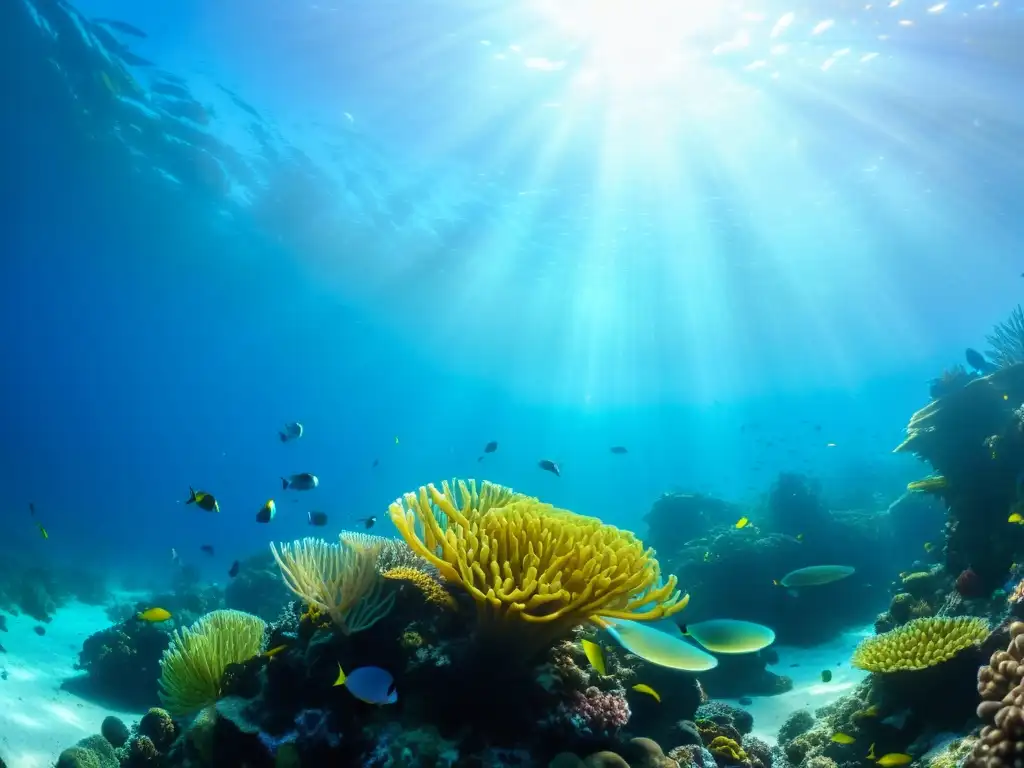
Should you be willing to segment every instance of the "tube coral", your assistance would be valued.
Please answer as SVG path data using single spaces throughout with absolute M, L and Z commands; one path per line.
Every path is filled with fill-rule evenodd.
M 287 587 L 304 601 L 311 610 L 327 613 L 335 626 L 345 634 L 351 634 L 368 628 L 388 614 L 396 598 L 393 591 L 385 587 L 385 582 L 377 568 L 382 546 L 378 543 L 365 545 L 349 540 L 342 533 L 337 544 L 330 544 L 320 539 L 308 538 L 280 546 L 280 551 L 271 543 L 271 550 Z
M 565 511 L 485 482 L 478 493 L 474 486 L 459 482 L 457 491 L 446 481 L 440 490 L 431 484 L 394 502 L 389 509 L 392 520 L 411 549 L 435 566 L 445 580 L 464 589 L 476 602 L 480 622 L 507 631 L 513 626 L 530 626 L 529 635 L 545 642 L 565 636 L 573 626 L 602 617 L 650 621 L 673 615 L 684 608 L 689 598 L 678 592 L 674 575 L 662 584 L 660 567 L 653 554 L 633 533 L 603 524 L 600 520 Z

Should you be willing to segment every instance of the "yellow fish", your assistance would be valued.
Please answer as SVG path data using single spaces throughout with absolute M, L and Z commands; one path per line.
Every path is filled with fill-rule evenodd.
M 162 622 L 171 618 L 172 614 L 165 609 L 158 607 L 154 607 L 138 613 L 137 612 L 136 619 L 149 622 Z
M 44 540 L 49 539 L 48 533 L 44 526 L 39 522 L 38 527 L 41 535 Z
M 744 516 L 739 519 L 735 524 L 735 529 L 741 529 L 747 526 L 750 522 L 748 518 Z
M 884 768 L 896 768 L 900 766 L 904 766 L 912 762 L 914 758 L 910 755 L 905 753 L 889 753 L 877 759 L 876 763 Z
M 879 715 L 879 709 L 877 705 L 872 704 L 866 709 L 861 711 L 860 713 L 862 717 L 874 717 Z
M 1018 512 L 1014 512 L 1009 516 L 1008 521 L 1009 523 L 1020 524 L 1024 524 L 1024 515 Z
M 397 435 L 394 437 L 394 441 L 395 445 L 399 445 L 399 438 Z
M 595 670 L 602 676 L 606 676 L 606 669 L 603 651 L 599 645 L 589 640 L 583 639 L 582 645 L 584 652 L 588 660 Z
M 269 649 L 262 654 L 265 657 L 271 658 L 289 647 L 287 644 L 282 644 L 270 649 Z
M 1003 399 L 1004 401 L 1008 400 L 1008 394 L 1003 394 Z
M 930 553 L 934 549 L 934 545 L 930 542 L 925 542 L 923 546 L 923 547 L 925 551 Z
M 661 696 L 652 688 L 645 684 L 638 684 L 633 686 L 632 685 L 632 690 L 650 695 L 659 703 L 661 702 Z
M 855 738 L 845 733 L 837 732 L 831 736 L 831 741 L 836 743 L 845 745 L 854 743 Z
M 798 533 L 795 538 L 798 542 L 802 542 L 804 539 L 804 534 L 802 533 Z
M 711 558 L 711 554 L 709 550 L 704 553 L 703 560 L 705 562 L 709 562 Z

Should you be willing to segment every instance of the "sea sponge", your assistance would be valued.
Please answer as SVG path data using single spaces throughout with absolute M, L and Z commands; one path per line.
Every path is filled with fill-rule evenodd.
M 351 538 L 351 534 L 341 533 L 337 544 L 331 544 L 320 539 L 308 538 L 280 545 L 280 552 L 272 542 L 270 546 L 286 586 L 309 606 L 311 615 L 313 608 L 329 615 L 334 625 L 346 635 L 367 629 L 389 613 L 394 603 L 395 595 L 393 591 L 384 587 L 385 583 L 378 570 L 378 562 L 384 546 L 380 541 L 365 542 Z
M 383 578 L 409 582 L 419 590 L 427 602 L 438 606 L 453 609 L 458 607 L 452 595 L 434 578 L 422 570 L 406 566 L 399 566 L 382 572 Z
M 934 617 L 916 619 L 903 626 L 880 635 L 864 639 L 855 650 L 851 662 L 853 666 L 870 672 L 885 673 L 926 669 L 937 665 L 952 658 L 961 651 L 984 640 L 989 633 L 988 624 L 982 619 L 971 617 Z
M 164 653 L 160 663 L 161 670 L 159 698 L 168 712 L 176 716 L 187 715 L 215 702 L 221 694 L 221 681 L 228 665 L 244 662 L 260 653 L 266 624 L 258 617 L 235 610 L 218 610 L 204 616 L 189 628 L 175 631 L 170 645 Z
M 529 636 L 542 643 L 566 636 L 572 627 L 594 618 L 604 617 L 649 621 L 671 616 L 684 608 L 689 598 L 677 591 L 675 575 L 662 582 L 660 567 L 652 552 L 633 533 L 603 524 L 600 520 L 568 512 L 485 482 L 479 492 L 472 481 L 458 483 L 457 490 L 445 481 L 440 490 L 431 484 L 394 502 L 389 509 L 392 521 L 411 548 L 439 569 L 444 580 L 460 586 L 475 600 L 481 624 L 507 631 L 513 626 L 530 626 Z

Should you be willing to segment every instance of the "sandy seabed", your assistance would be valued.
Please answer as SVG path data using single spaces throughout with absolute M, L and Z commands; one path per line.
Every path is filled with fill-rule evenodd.
M 114 711 L 102 705 L 82 698 L 60 687 L 65 680 L 82 675 L 75 667 L 84 640 L 90 635 L 111 625 L 103 607 L 72 603 L 58 610 L 49 624 L 43 624 L 27 616 L 5 616 L 8 632 L 0 634 L 0 642 L 8 653 L 0 653 L 0 672 L 6 672 L 6 679 L 0 679 L 0 756 L 9 768 L 53 768 L 61 751 L 82 738 L 98 733 L 103 719 L 109 715 L 116 715 L 130 725 L 144 713 Z M 35 626 L 44 626 L 45 634 L 41 636 L 34 631 Z
M 784 694 L 767 697 L 753 697 L 750 704 L 740 705 L 736 699 L 725 699 L 729 703 L 743 707 L 754 716 L 753 735 L 774 745 L 781 726 L 792 713 L 802 709 L 812 711 L 831 703 L 847 693 L 864 679 L 869 673 L 851 667 L 849 662 L 855 648 L 863 638 L 875 635 L 871 625 L 845 632 L 824 644 L 806 648 L 780 645 L 774 646 L 779 656 L 779 663 L 770 667 L 773 672 L 790 677 L 793 681 L 793 689 Z M 833 673 L 829 683 L 822 682 L 822 673 L 825 669 Z

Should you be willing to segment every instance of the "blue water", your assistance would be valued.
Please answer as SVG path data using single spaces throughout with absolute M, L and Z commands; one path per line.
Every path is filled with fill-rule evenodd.
M 234 148 L 246 173 L 228 173 L 225 188 L 207 186 L 201 158 L 187 154 L 175 177 L 121 118 L 121 149 L 96 150 L 78 126 L 68 91 L 54 90 L 47 57 L 59 59 L 66 42 L 24 33 L 0 44 L 9 83 L 0 130 L 0 192 L 4 213 L 0 351 L 4 360 L 3 546 L 51 559 L 104 565 L 128 584 L 169 568 L 171 547 L 221 580 L 229 561 L 309 533 L 305 512 L 322 508 L 339 527 L 384 510 L 403 491 L 453 476 L 486 478 L 643 533 L 639 519 L 665 489 L 694 489 L 744 501 L 765 492 L 780 469 L 810 472 L 839 489 L 870 475 L 875 490 L 894 491 L 923 472 L 913 461 L 890 455 L 910 414 L 927 401 L 927 383 L 1012 310 L 1020 295 L 1018 141 L 1022 118 L 1019 4 L 919 3 L 864 9 L 863 3 L 720 5 L 714 15 L 658 17 L 669 4 L 642 4 L 611 21 L 577 8 L 577 30 L 541 3 L 181 2 L 144 9 L 123 0 L 79 0 L 83 17 L 111 16 L 146 30 L 148 38 L 115 37 L 156 66 L 126 69 L 147 90 L 157 68 L 183 79 L 211 118 L 192 128 Z M 322 479 L 313 495 L 280 493 L 279 475 L 310 471 Z M 220 516 L 184 506 L 190 485 L 217 493 Z M 217 87 L 227 87 L 261 115 L 274 156 L 255 140 L 252 117 Z M 303 440 L 282 446 L 275 431 L 295 418 L 307 425 Z M 273 495 L 280 507 L 273 529 L 255 525 L 254 514 Z M 26 509 L 32 501 L 51 536 L 43 541 Z M 561 463 L 561 479 L 536 469 L 542 457 Z M 198 546 L 217 547 L 217 561 L 200 561 Z M 500 442 L 498 453 L 476 461 L 489 440 Z M 790 10 L 791 26 L 771 34 Z

